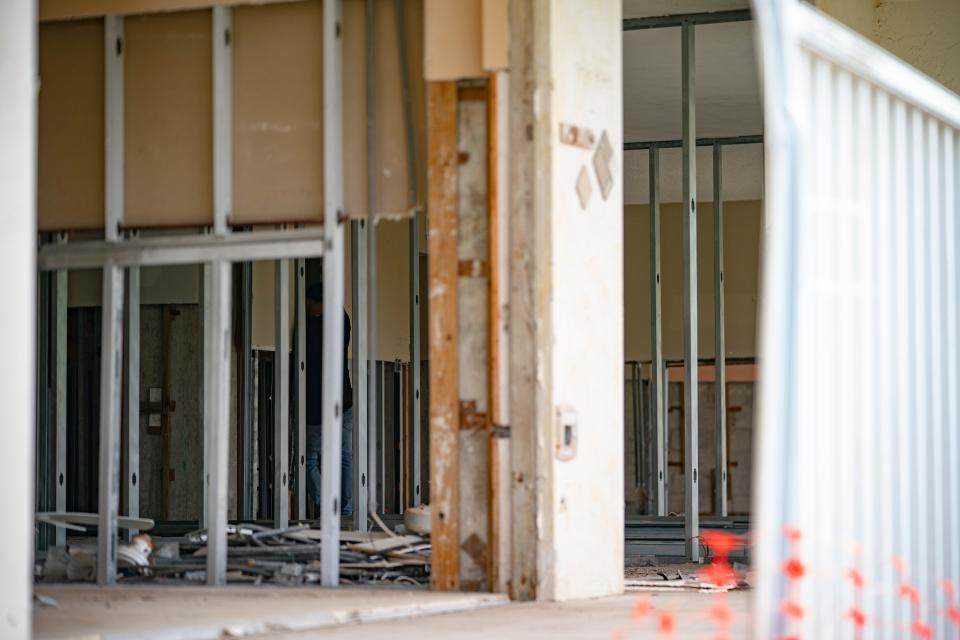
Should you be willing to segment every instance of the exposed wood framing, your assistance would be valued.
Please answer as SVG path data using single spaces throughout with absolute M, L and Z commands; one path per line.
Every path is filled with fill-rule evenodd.
M 488 408 L 489 280 L 487 263 L 489 254 L 487 193 L 488 183 L 487 91 L 485 85 L 472 81 L 458 87 L 457 132 L 459 163 L 457 170 L 457 254 L 458 262 L 457 299 L 457 345 L 458 357 L 457 382 L 460 407 L 459 460 L 460 583 L 463 590 L 489 590 L 490 549 L 489 544 L 489 457 Z
M 510 293 L 509 300 L 511 319 L 509 327 L 510 353 L 510 441 L 512 534 L 510 596 L 517 600 L 533 600 L 537 593 L 537 554 L 536 429 L 537 409 L 536 386 L 536 337 L 533 249 L 536 240 L 534 208 L 534 61 L 533 57 L 534 7 L 528 2 L 511 2 L 509 7 L 510 75 L 509 89 L 510 121 L 510 224 L 509 233 Z
M 488 585 L 491 590 L 505 593 L 509 566 L 509 440 L 506 436 L 509 419 L 506 386 L 506 313 L 501 311 L 505 290 L 505 245 L 506 229 L 500 222 L 505 213 L 506 185 L 501 183 L 501 172 L 506 170 L 505 120 L 508 77 L 502 72 L 490 73 L 488 84 L 487 121 L 487 143 L 488 265 L 489 280 L 488 295 L 488 342 L 489 356 L 487 360 L 489 405 L 487 425 L 488 433 L 488 487 L 489 543 Z
M 429 346 L 430 362 L 430 466 L 432 523 L 431 528 L 432 550 L 431 584 L 434 590 L 455 590 L 459 589 L 458 457 L 457 321 L 456 281 L 457 275 L 457 229 L 456 224 L 457 202 L 457 92 L 455 82 L 428 83 L 428 213 L 430 220 L 428 273 L 430 314 Z

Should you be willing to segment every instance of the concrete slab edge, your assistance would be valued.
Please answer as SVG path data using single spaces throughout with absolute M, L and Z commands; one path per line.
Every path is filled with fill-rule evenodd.
M 377 607 L 321 613 L 297 614 L 252 620 L 228 621 L 220 623 L 204 623 L 180 627 L 151 630 L 139 629 L 126 631 L 102 633 L 94 636 L 100 640 L 207 640 L 228 637 L 244 637 L 272 633 L 305 631 L 335 626 L 462 612 L 504 605 L 509 603 L 509 598 L 500 594 L 491 594 L 473 599 L 460 599 L 447 602 L 413 603 L 406 605 Z

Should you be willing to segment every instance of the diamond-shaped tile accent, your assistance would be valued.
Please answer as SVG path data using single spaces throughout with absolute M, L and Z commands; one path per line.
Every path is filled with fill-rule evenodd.
M 614 180 L 614 170 L 613 161 L 614 155 L 613 150 L 606 132 L 604 130 L 593 158 L 593 163 L 602 197 L 606 200 L 612 188 Z
M 592 188 L 587 170 L 585 166 L 582 166 L 576 182 L 576 189 L 582 209 L 585 209 L 589 201 L 592 194 Z

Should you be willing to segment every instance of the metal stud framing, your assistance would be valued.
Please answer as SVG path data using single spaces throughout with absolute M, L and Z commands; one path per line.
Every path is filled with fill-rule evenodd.
M 368 526 L 367 507 L 368 452 L 367 448 L 368 430 L 367 404 L 368 382 L 367 307 L 368 303 L 366 270 L 367 248 L 366 221 L 360 220 L 351 223 L 351 257 L 353 312 L 352 325 L 354 329 L 351 334 L 352 348 L 353 420 L 353 451 L 354 483 L 353 500 L 354 512 L 353 516 L 355 531 L 366 531 Z
M 410 426 L 410 485 L 412 489 L 411 504 L 415 506 L 421 504 L 421 433 L 420 304 L 419 294 L 420 288 L 419 256 L 420 252 L 420 233 L 418 224 L 418 206 L 419 202 L 413 124 L 408 73 L 406 37 L 403 0 L 394 0 L 394 11 L 397 30 L 398 52 L 401 79 L 404 114 L 408 188 L 408 203 L 414 209 L 409 224 L 409 289 L 410 311 L 410 374 L 408 407 L 409 411 L 408 422 Z M 401 491 L 407 491 L 407 486 L 401 482 Z
M 125 328 L 126 347 L 125 352 L 125 368 L 126 372 L 125 387 L 125 463 L 126 499 L 125 510 L 128 517 L 134 518 L 139 517 L 139 489 L 140 471 L 139 467 L 140 367 L 140 267 L 132 267 L 127 270 L 127 296 L 125 310 L 126 323 Z M 138 529 L 126 529 L 126 535 L 129 540 L 137 534 Z
M 382 504 L 377 495 L 378 477 L 378 393 L 382 386 L 379 381 L 376 362 L 377 279 L 376 274 L 377 255 L 376 216 L 374 212 L 375 188 L 374 154 L 375 150 L 375 115 L 373 110 L 375 88 L 373 62 L 375 53 L 374 46 L 374 4 L 372 0 L 367 0 L 365 32 L 367 64 L 366 69 L 367 137 L 367 260 L 366 264 L 367 296 L 367 347 L 368 351 L 367 424 L 368 429 L 367 440 L 368 449 L 367 460 L 367 508 L 373 513 L 378 512 L 378 506 Z
M 323 328 L 324 365 L 322 376 L 322 461 L 321 498 L 322 558 L 321 581 L 324 586 L 336 586 L 339 582 L 341 490 L 340 464 L 341 458 L 342 386 L 344 323 L 342 315 L 344 290 L 343 266 L 344 234 L 341 220 L 343 211 L 342 55 L 342 0 L 327 0 L 323 6 L 323 76 L 324 104 L 323 108 L 324 198 L 324 228 L 326 249 L 323 266 L 324 305 Z
M 210 410 L 211 406 L 211 344 L 209 338 L 209 328 L 214 321 L 212 282 L 212 264 L 204 263 L 201 267 L 202 327 L 201 337 L 203 350 L 202 363 L 202 383 L 198 389 L 200 396 L 200 405 L 202 409 L 202 427 L 203 445 L 201 459 L 201 503 L 199 517 L 199 528 L 205 528 L 209 525 L 207 519 L 210 485 L 210 471 L 211 433 L 212 427 Z
M 290 341 L 289 322 L 289 261 L 281 260 L 274 263 L 275 273 L 275 346 L 274 369 L 274 480 L 273 484 L 274 498 L 274 527 L 285 528 L 289 520 L 288 465 L 289 457 L 289 356 Z
M 107 241 L 118 241 L 123 220 L 124 176 L 124 26 L 123 16 L 106 16 L 104 27 L 104 65 L 105 99 L 104 106 L 105 128 L 105 237 Z
M 214 214 L 214 234 L 223 235 L 228 232 L 229 217 L 232 206 L 232 36 L 232 16 L 230 7 L 216 6 L 213 10 L 212 33 L 213 55 L 213 162 Z
M 652 362 L 651 373 L 651 416 L 656 445 L 656 513 L 660 516 L 667 516 L 667 503 L 666 482 L 667 478 L 666 457 L 666 427 L 664 411 L 664 390 L 666 386 L 666 379 L 663 373 L 661 288 L 660 253 L 659 159 L 659 149 L 655 147 L 649 150 L 649 216 L 650 264 L 651 358 Z
M 121 382 L 123 350 L 123 269 L 113 265 L 108 265 L 103 269 L 102 334 L 101 357 L 98 525 L 97 581 L 100 586 L 116 584 L 117 545 L 117 523 L 119 499 L 119 467 L 121 415 Z
M 241 422 L 240 426 L 242 443 L 240 465 L 240 518 L 247 519 L 254 517 L 253 458 L 253 364 L 252 341 L 252 262 L 243 262 L 240 271 L 240 293 L 241 331 L 239 360 L 241 364 L 242 374 L 241 404 L 240 408 Z
M 54 306 L 53 313 L 55 324 L 54 342 L 55 356 L 55 379 L 54 383 L 56 415 L 55 507 L 57 511 L 66 511 L 67 441 L 67 329 L 68 275 L 65 270 L 60 270 L 55 273 L 53 299 Z M 57 526 L 55 535 L 56 545 L 64 545 L 66 541 L 66 529 Z
M 205 396 L 208 400 L 207 417 L 210 425 L 206 453 L 208 473 L 208 493 L 206 505 L 206 517 L 208 530 L 207 569 L 207 583 L 211 585 L 222 585 L 226 583 L 227 547 L 227 509 L 229 430 L 229 394 L 231 339 L 231 263 L 222 261 L 209 264 L 210 288 L 211 312 L 204 327 L 205 341 L 209 346 L 208 352 L 209 364 L 204 382 Z
M 715 361 L 715 423 L 716 463 L 715 504 L 717 515 L 726 516 L 728 512 L 727 436 L 725 334 L 724 277 L 723 230 L 722 169 L 722 146 L 716 143 L 713 148 L 713 210 L 714 232 L 714 317 L 715 337 L 714 341 Z
M 97 582 L 102 586 L 116 583 L 117 521 L 119 505 L 119 486 L 123 337 L 123 319 L 124 273 L 121 267 L 109 262 L 102 269 L 102 325 L 100 407 Z M 119 242 L 123 216 L 123 58 L 124 46 L 122 17 L 109 16 L 105 18 L 104 38 L 105 104 L 105 238 L 109 243 Z
M 306 374 L 305 364 L 306 358 L 306 286 L 305 260 L 299 258 L 295 263 L 295 281 L 296 285 L 295 306 L 296 345 L 295 366 L 296 388 L 296 432 L 297 436 L 296 459 L 296 501 L 295 518 L 304 520 L 307 516 L 306 507 L 307 502 L 306 473 L 305 461 L 306 453 Z
M 699 417 L 698 394 L 698 359 L 697 276 L 696 167 L 695 144 L 696 121 L 695 112 L 695 50 L 694 27 L 690 22 L 682 25 L 682 74 L 683 184 L 683 255 L 684 259 L 683 276 L 684 307 L 683 312 L 684 327 L 685 437 L 685 537 L 687 544 L 687 557 L 695 563 L 700 560 L 699 529 L 698 468 L 698 433 Z

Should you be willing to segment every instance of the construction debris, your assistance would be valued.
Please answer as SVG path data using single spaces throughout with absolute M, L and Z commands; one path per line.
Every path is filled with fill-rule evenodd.
M 36 512 L 35 516 L 36 522 L 81 532 L 85 532 L 87 527 L 97 527 L 99 517 L 98 513 L 78 512 Z M 147 518 L 134 518 L 120 515 L 117 519 L 117 526 L 121 529 L 132 529 L 143 531 L 152 529 L 155 524 L 154 520 Z
M 321 582 L 321 531 L 306 523 L 279 529 L 252 523 L 241 523 L 227 528 L 227 579 L 229 583 L 276 584 L 293 586 Z M 399 535 L 385 527 L 383 532 L 340 532 L 340 583 L 368 584 L 391 583 L 425 586 L 429 584 L 431 547 L 428 538 L 416 535 Z M 132 541 L 118 546 L 118 578 L 124 582 L 144 581 L 169 582 L 206 581 L 207 530 L 197 530 L 178 538 L 154 539 L 145 533 L 135 536 Z M 93 581 L 96 573 L 96 540 L 89 538 L 68 538 L 68 545 L 49 548 L 42 566 L 37 569 L 38 578 L 44 581 Z

